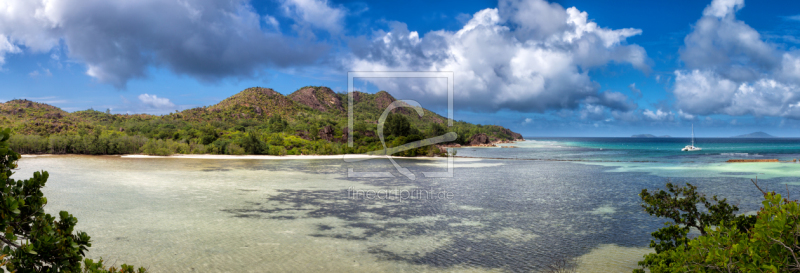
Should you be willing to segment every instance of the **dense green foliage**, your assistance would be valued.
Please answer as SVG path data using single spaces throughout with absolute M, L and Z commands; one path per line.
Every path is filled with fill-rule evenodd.
M 749 216 L 736 216 L 735 214 L 739 209 L 735 206 L 728 204 L 726 199 L 720 199 L 713 195 L 710 201 L 704 194 L 697 192 L 697 187 L 687 183 L 684 187 L 679 187 L 671 183 L 666 183 L 666 189 L 651 193 L 646 189 L 642 190 L 640 196 L 644 203 L 642 205 L 646 212 L 652 215 L 671 219 L 673 222 L 652 234 L 659 242 L 651 241 L 651 246 L 658 252 L 665 251 L 686 243 L 687 236 L 691 227 L 700 231 L 704 236 L 706 227 L 718 225 L 723 222 L 732 223 L 741 223 L 741 228 L 745 229 L 752 225 L 755 217 Z
M 34 173 L 32 178 L 25 180 L 17 180 L 10 178 L 13 169 L 17 168 L 16 162 L 21 156 L 9 148 L 10 130 L 6 129 L 0 129 L 0 179 L 4 182 L 0 188 L 1 197 L 0 204 L 0 230 L 4 231 L 0 237 L 0 244 L 6 269 L 11 271 L 28 272 L 118 272 L 115 268 L 105 269 L 101 261 L 96 264 L 91 260 L 84 261 L 85 266 L 82 270 L 81 262 L 87 250 L 91 245 L 89 236 L 84 232 L 73 231 L 78 220 L 66 211 L 60 211 L 58 219 L 43 211 L 47 201 L 41 190 L 45 185 L 49 176 L 46 171 Z M 122 272 L 133 272 L 133 266 L 123 265 Z M 140 268 L 138 272 L 145 272 L 144 268 Z
M 800 271 L 800 261 L 798 257 L 800 250 L 800 204 L 796 201 L 790 201 L 773 192 L 765 192 L 761 210 L 754 216 L 734 215 L 738 208 L 714 197 L 714 203 L 708 202 L 705 196 L 696 192 L 696 187 L 690 185 L 680 188 L 667 183 L 667 191 L 660 191 L 654 194 L 645 191 L 641 194 L 646 211 L 653 215 L 670 218 L 681 225 L 672 224 L 652 234 L 661 242 L 651 242 L 651 247 L 655 247 L 656 253 L 646 255 L 644 260 L 639 264 L 653 272 L 785 272 Z M 694 238 L 687 238 L 688 230 L 687 226 L 698 228 L 702 234 Z M 702 211 L 697 210 L 698 205 L 703 205 L 706 209 Z M 645 272 L 641 268 L 633 272 Z
M 25 100 L 15 100 L 0 104 L 0 126 L 10 127 L 16 134 L 11 140 L 11 147 L 22 154 L 52 153 L 57 154 L 129 154 L 140 153 L 156 155 L 183 154 L 261 154 L 278 155 L 363 153 L 383 148 L 377 133 L 377 122 L 387 105 L 396 100 L 384 91 L 374 94 L 354 92 L 354 109 L 353 148 L 347 145 L 348 118 L 346 110 L 342 103 L 348 101 L 348 94 L 335 93 L 324 87 L 305 87 L 286 97 L 267 88 L 249 88 L 212 106 L 195 108 L 160 116 L 141 114 L 128 115 L 89 110 L 68 113 L 55 107 Z M 455 132 L 459 135 L 455 143 L 466 144 L 471 136 L 484 132 L 494 140 L 511 140 L 522 137 L 497 125 L 475 125 L 455 120 L 453 127 L 447 127 L 445 118 L 426 109 L 422 118 L 413 111 L 399 107 L 389 115 L 384 134 L 387 144 L 407 143 L 416 139 L 442 135 L 447 132 Z
M 407 136 L 412 134 L 412 128 L 410 122 L 403 115 L 394 113 L 390 113 L 387 117 L 384 126 L 384 134 L 388 136 L 390 135 L 397 137 L 403 136 Z

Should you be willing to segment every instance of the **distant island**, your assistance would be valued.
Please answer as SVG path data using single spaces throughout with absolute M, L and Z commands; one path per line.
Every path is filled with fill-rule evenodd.
M 753 133 L 735 136 L 731 137 L 734 138 L 775 138 L 775 136 L 773 136 L 764 132 L 758 131 L 760 132 L 755 132 Z
M 661 136 L 657 136 L 650 134 L 640 134 L 636 135 L 633 135 L 630 137 L 635 138 L 669 138 L 672 136 L 666 135 Z

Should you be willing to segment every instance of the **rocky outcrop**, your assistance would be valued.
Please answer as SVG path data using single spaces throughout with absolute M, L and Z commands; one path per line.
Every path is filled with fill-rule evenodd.
M 375 104 L 382 112 L 392 103 L 396 101 L 396 100 L 392 95 L 385 91 L 381 91 L 375 94 Z M 412 114 L 413 110 L 406 107 L 397 107 L 390 112 L 394 113 L 398 113 L 406 115 Z
M 303 139 L 308 140 L 312 140 L 310 134 L 309 136 L 309 132 L 305 130 L 296 130 L 295 133 L 295 135 Z
M 435 146 L 439 149 L 440 153 L 448 153 L 447 148 L 458 148 L 463 147 L 459 144 L 455 143 L 448 143 L 444 144 L 440 144 Z
M 380 109 L 386 109 L 391 103 L 395 101 L 395 98 L 388 93 L 389 92 L 382 91 L 375 94 L 375 100 L 376 106 Z
M 473 135 L 467 142 L 469 145 L 473 146 L 477 146 L 485 144 L 491 144 L 491 141 L 487 135 L 483 133 L 478 133 L 480 134 Z
M 509 129 L 503 127 L 502 132 L 510 136 L 512 139 L 517 140 L 524 140 L 524 139 L 521 134 L 517 133 L 514 132 Z
M 254 87 L 252 88 L 247 89 L 249 90 L 253 90 L 253 92 L 259 93 L 270 96 L 278 95 L 282 95 L 280 93 L 270 88 Z
M 333 126 L 328 125 L 319 130 L 319 138 L 322 139 L 329 141 L 333 141 L 334 139 L 334 131 L 332 127 Z
M 288 98 L 296 102 L 317 110 L 325 112 L 334 111 L 343 112 L 344 108 L 338 95 L 329 88 L 325 87 L 305 87 L 289 95 Z
M 353 91 L 352 94 L 353 98 L 353 102 L 356 103 L 360 102 L 363 97 L 364 97 L 364 93 L 357 91 Z

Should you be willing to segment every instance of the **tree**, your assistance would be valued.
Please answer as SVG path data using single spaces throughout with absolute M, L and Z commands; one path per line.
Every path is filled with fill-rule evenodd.
M 208 145 L 216 141 L 219 136 L 218 135 L 215 128 L 209 124 L 205 124 L 201 129 L 201 132 L 200 143 L 204 145 Z
M 665 223 L 666 227 L 659 229 L 651 235 L 659 241 L 651 240 L 650 247 L 654 248 L 657 253 L 645 255 L 645 260 L 639 262 L 639 265 L 654 272 L 654 268 L 663 268 L 679 261 L 672 256 L 664 253 L 671 253 L 679 249 L 686 249 L 694 240 L 687 237 L 691 227 L 701 231 L 701 237 L 707 236 L 712 226 L 723 226 L 745 233 L 756 224 L 756 216 L 736 215 L 738 207 L 728 204 L 726 199 L 720 199 L 715 195 L 709 200 L 704 193 L 697 193 L 697 187 L 690 184 L 680 187 L 668 182 L 665 190 L 660 190 L 652 193 L 646 189 L 642 190 L 640 196 L 643 202 L 642 207 L 651 215 L 672 219 L 673 223 Z M 633 272 L 645 272 L 641 269 L 637 269 Z
M 288 129 L 288 124 L 289 123 L 279 116 L 271 116 L 268 122 L 269 126 L 269 130 L 272 132 L 282 132 L 287 129 Z
M 22 272 L 81 272 L 81 262 L 86 252 L 91 245 L 89 235 L 84 232 L 74 232 L 77 219 L 66 211 L 60 211 L 58 219 L 44 212 L 44 206 L 48 203 L 41 190 L 45 185 L 49 176 L 46 171 L 36 172 L 32 178 L 25 180 L 15 180 L 10 177 L 17 166 L 16 162 L 21 156 L 9 148 L 10 129 L 0 129 L 0 179 L 4 182 L 0 188 L 0 229 L 3 233 L 0 237 L 0 244 L 7 270 Z M 114 268 L 106 270 L 102 265 L 102 260 L 97 263 L 87 259 L 84 263 L 88 272 L 117 272 Z M 133 272 L 133 267 L 123 264 L 123 272 Z M 138 272 L 144 272 L 145 268 L 140 268 Z
M 427 135 L 430 137 L 434 137 L 444 135 L 446 132 L 446 128 L 438 123 L 433 122 L 431 125 L 431 127 Z
M 259 134 L 253 130 L 249 130 L 246 134 L 241 141 L 241 146 L 247 154 L 257 154 L 255 155 L 262 154 L 268 152 L 267 144 L 260 140 L 258 136 Z
M 763 208 L 758 211 L 755 222 L 751 228 L 744 230 L 728 223 L 722 223 L 718 226 L 714 227 L 707 226 L 703 235 L 691 240 L 685 245 L 655 254 L 650 254 L 648 259 L 654 262 L 649 266 L 650 272 L 800 272 L 800 206 L 797 202 L 781 198 L 781 195 L 771 192 L 764 194 Z
M 384 132 L 385 136 L 394 136 L 398 137 L 403 136 L 407 136 L 411 134 L 411 127 L 410 123 L 406 117 L 400 114 L 390 113 L 387 117 L 384 126 Z

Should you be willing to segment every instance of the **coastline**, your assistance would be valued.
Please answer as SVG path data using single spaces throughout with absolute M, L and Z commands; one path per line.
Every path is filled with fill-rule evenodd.
M 505 144 L 512 144 L 523 141 L 527 141 L 524 139 L 516 139 L 512 140 L 503 140 L 491 141 L 487 143 L 479 144 L 464 145 L 456 144 L 449 144 L 435 145 L 441 149 L 444 148 L 504 148 L 502 147 L 511 148 L 519 148 L 516 146 L 502 145 Z
M 385 159 L 386 156 L 375 155 L 353 154 L 325 155 L 286 155 L 282 156 L 266 155 L 224 155 L 202 154 L 192 154 L 188 155 L 180 154 L 174 154 L 176 155 L 164 156 L 138 155 L 121 155 L 122 158 L 162 158 L 185 159 L 245 159 L 268 160 L 306 160 L 329 159 Z M 446 159 L 446 157 L 404 157 L 392 156 L 393 158 L 433 160 L 438 159 Z
M 26 158 L 56 156 L 69 156 L 73 155 L 86 156 L 114 156 L 124 158 L 168 158 L 191 159 L 247 159 L 270 160 L 304 160 L 327 159 L 359 159 L 366 160 L 387 158 L 383 155 L 353 154 L 321 155 L 285 155 L 281 156 L 269 155 L 227 155 L 205 154 L 176 154 L 165 156 L 138 154 L 97 155 L 77 154 L 21 154 L 21 157 Z M 518 139 L 514 140 L 496 141 L 489 144 L 471 145 L 435 145 L 440 148 L 501 148 L 500 144 L 508 144 L 523 140 Z M 412 157 L 392 156 L 392 158 L 409 159 L 432 160 L 446 159 L 448 157 L 439 156 L 435 157 L 423 156 Z M 455 158 L 468 158 L 466 157 L 460 157 L 456 156 Z M 517 146 L 510 146 L 515 148 Z
M 330 159 L 362 159 L 366 160 L 373 159 L 385 159 L 387 156 L 375 155 L 353 154 L 325 155 L 286 155 L 282 156 L 266 155 L 225 155 L 203 154 L 177 154 L 166 156 L 149 155 L 139 154 L 111 155 L 96 155 L 74 154 L 21 154 L 22 158 L 48 157 L 53 156 L 110 156 L 124 158 L 146 158 L 155 159 L 159 158 L 182 159 L 245 159 L 268 160 L 301 160 Z M 415 157 L 408 157 L 392 156 L 392 158 L 407 159 L 432 160 L 443 160 L 448 157 L 429 157 L 425 156 Z

